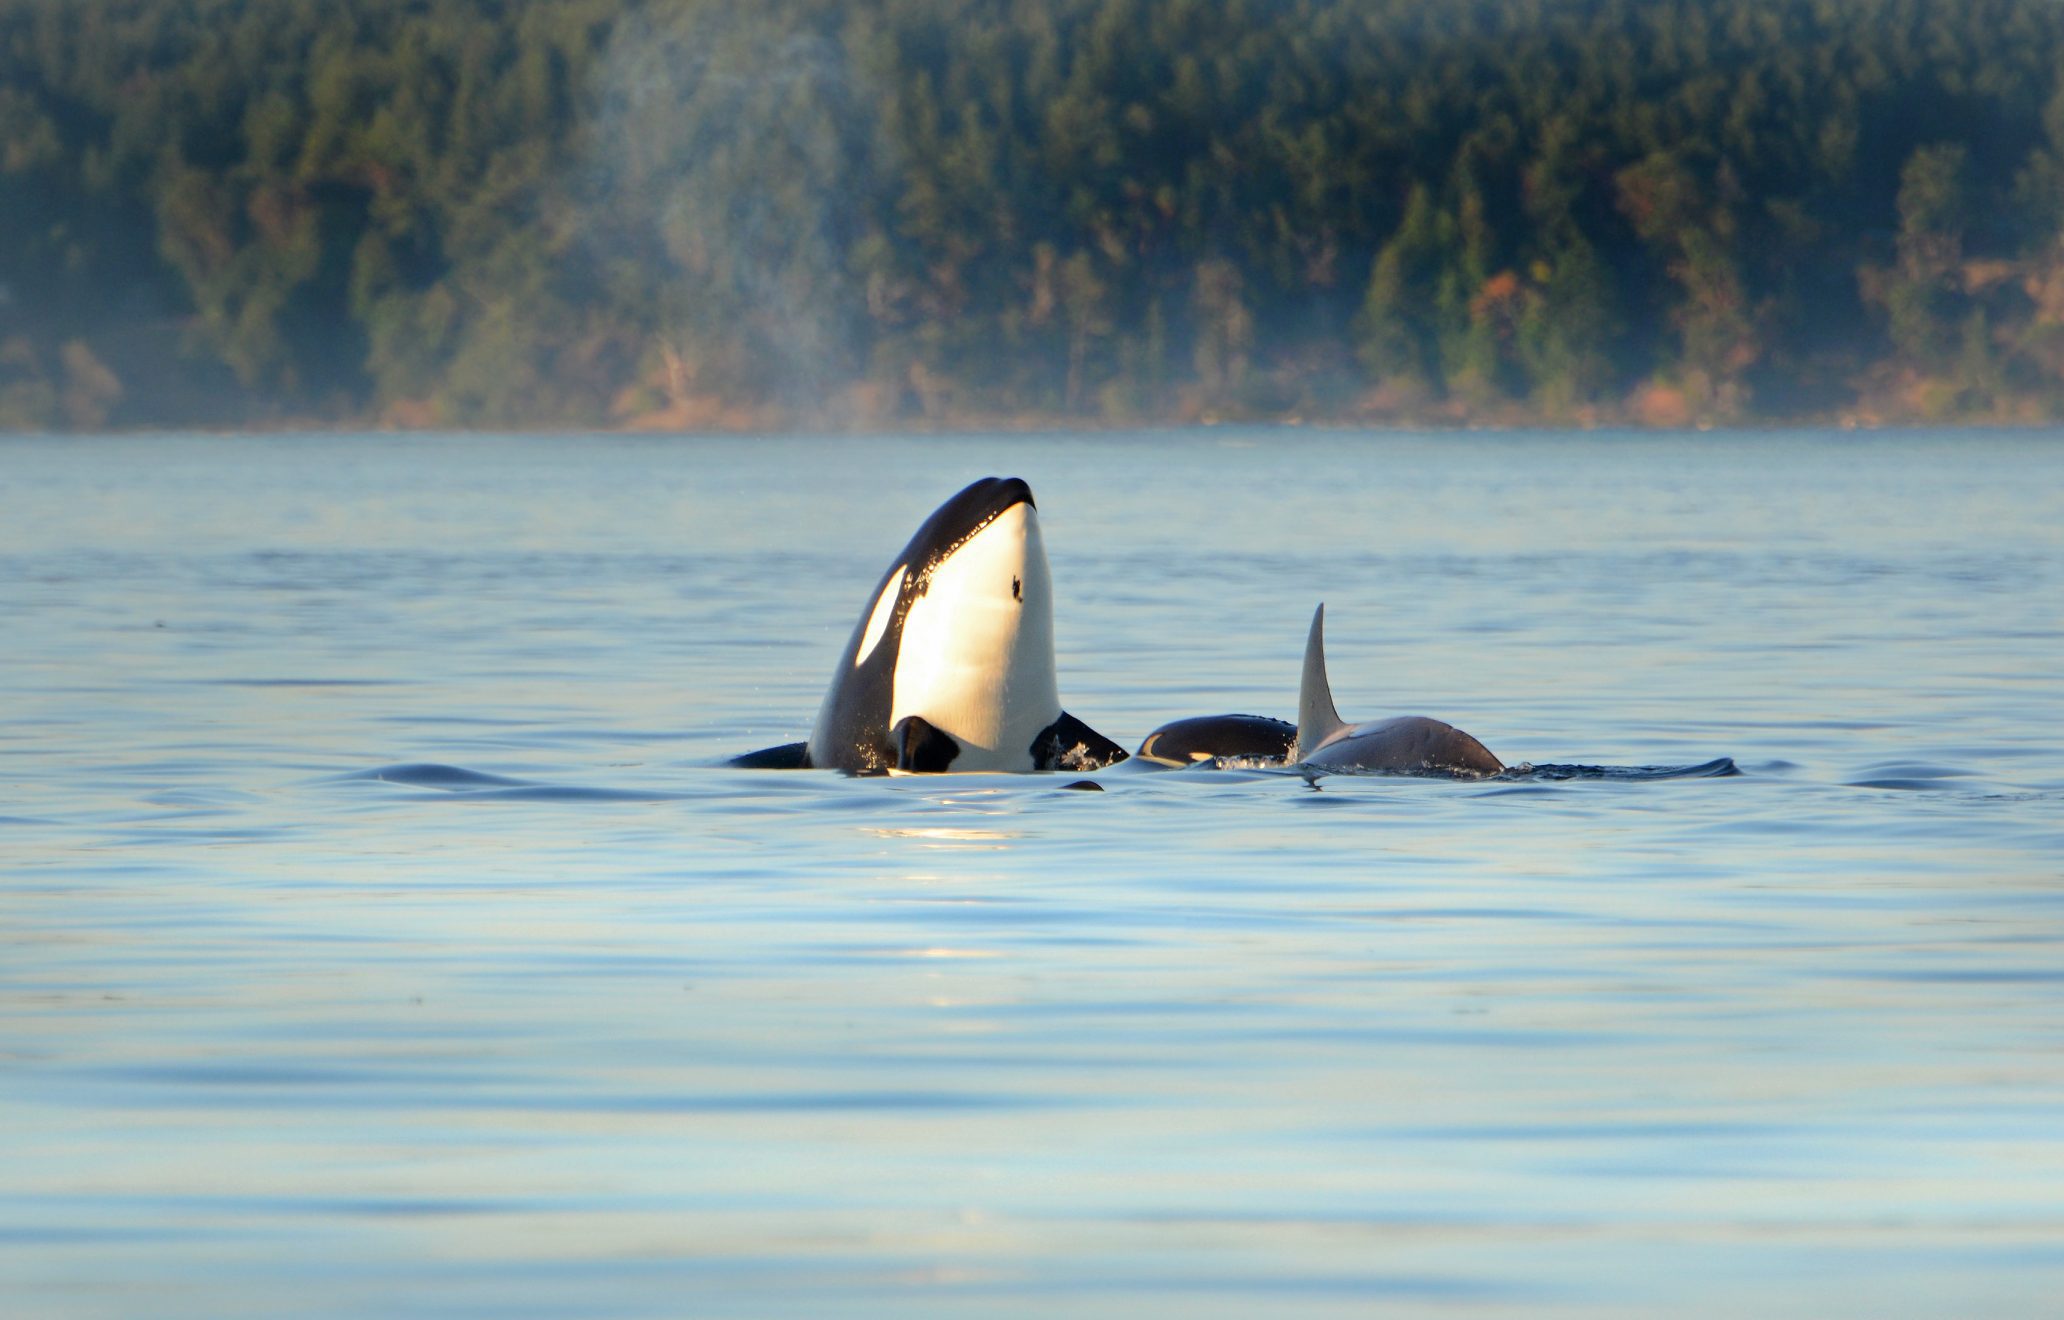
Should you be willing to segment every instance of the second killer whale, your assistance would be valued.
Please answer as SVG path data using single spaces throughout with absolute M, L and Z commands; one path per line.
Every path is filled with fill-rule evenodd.
M 1727 756 L 1688 766 L 1601 766 L 1546 763 L 1505 764 L 1474 736 L 1443 721 L 1423 716 L 1404 716 L 1354 723 L 1342 719 L 1334 703 L 1324 653 L 1324 604 L 1314 614 L 1305 649 L 1296 724 L 1268 716 L 1239 714 L 1188 717 L 1160 725 L 1142 741 L 1134 761 L 1143 767 L 1296 767 L 1309 773 L 1393 775 L 1470 780 L 1499 779 L 1555 781 L 1575 779 L 1641 780 L 1735 776 L 1741 772 Z
M 1209 762 L 1290 764 L 1333 773 L 1395 774 L 1460 778 L 1485 778 L 1503 773 L 1507 767 L 1475 737 L 1440 720 L 1422 716 L 1404 716 L 1352 724 L 1340 718 L 1331 695 L 1323 648 L 1323 603 L 1315 613 L 1307 639 L 1295 725 L 1266 716 L 1232 715 L 1193 717 L 1164 724 L 1148 735 L 1136 753 L 1141 760 L 1170 767 Z

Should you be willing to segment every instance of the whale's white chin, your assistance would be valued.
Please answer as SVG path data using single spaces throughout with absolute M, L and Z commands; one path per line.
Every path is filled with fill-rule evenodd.
M 841 654 L 808 741 L 751 754 L 735 763 L 757 767 L 812 767 L 864 774 L 900 770 L 924 773 L 1098 768 L 1126 758 L 1124 749 L 1061 710 L 1056 681 L 1050 573 L 1031 490 L 1021 478 L 979 478 L 939 506 L 921 525 L 878 581 Z
M 1050 578 L 1036 511 L 1028 502 L 1007 509 L 931 570 L 904 622 L 889 724 L 917 715 L 961 745 L 953 770 L 1025 770 L 1033 767 L 1032 743 L 1061 713 L 1055 671 Z

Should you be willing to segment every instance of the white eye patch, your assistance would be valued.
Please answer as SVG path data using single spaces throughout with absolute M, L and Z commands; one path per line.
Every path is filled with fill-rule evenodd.
M 906 565 L 898 568 L 883 589 L 871 613 L 854 661 L 854 668 L 859 668 L 879 644 L 894 613 L 908 570 Z

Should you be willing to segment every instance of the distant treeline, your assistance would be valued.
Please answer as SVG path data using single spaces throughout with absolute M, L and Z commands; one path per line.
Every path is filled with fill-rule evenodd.
M 756 426 L 1226 418 L 1695 422 L 1791 418 L 2064 418 L 2064 4 L 2051 0 L 43 0 L 0 0 L 0 428 L 276 424 Z

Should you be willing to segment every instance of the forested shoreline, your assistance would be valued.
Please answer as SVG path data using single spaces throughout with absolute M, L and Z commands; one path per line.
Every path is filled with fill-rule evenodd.
M 2064 417 L 2064 6 L 2049 0 L 1474 0 L 756 0 L 0 0 L 0 429 L 320 425 L 701 428 L 943 426 L 973 421 L 1097 425 L 1226 419 L 1479 424 L 2046 421 Z

